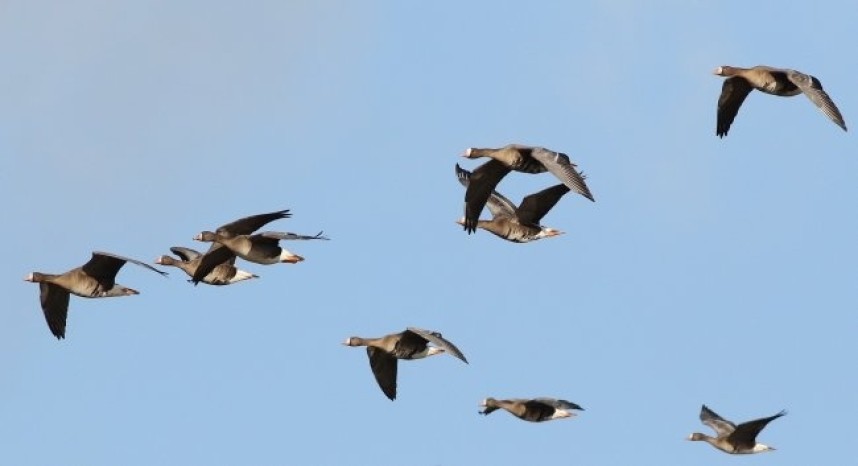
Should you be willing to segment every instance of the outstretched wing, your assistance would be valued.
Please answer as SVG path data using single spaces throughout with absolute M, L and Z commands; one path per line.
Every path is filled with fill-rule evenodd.
M 492 159 L 480 166 L 471 174 L 465 196 L 465 217 L 464 228 L 468 233 L 472 233 L 476 231 L 480 213 L 488 201 L 493 191 L 502 178 L 512 170 L 500 161 Z
M 329 240 L 329 238 L 323 235 L 323 231 L 321 231 L 315 235 L 303 235 L 290 232 L 283 232 L 267 231 L 256 234 L 260 236 L 273 239 L 282 240 L 311 240 L 315 239 L 324 240 Z
M 542 219 L 570 189 L 564 184 L 559 184 L 527 196 L 523 199 L 521 204 L 516 211 L 516 216 L 521 224 L 539 225 Z
M 531 152 L 531 156 L 545 166 L 547 170 L 553 174 L 572 190 L 580 194 L 593 202 L 594 198 L 585 182 L 585 176 L 576 169 L 576 165 L 570 161 L 569 157 L 565 154 L 553 151 L 543 148 L 534 148 Z
M 222 246 L 220 247 L 211 249 L 204 255 L 202 257 L 198 266 L 191 279 L 191 280 L 195 285 L 200 282 L 219 265 L 228 261 L 234 260 L 235 256 L 234 252 L 227 247 Z
M 379 386 L 385 395 L 391 400 L 396 399 L 396 386 L 398 362 L 396 358 L 380 349 L 368 346 L 367 351 L 372 371 Z
M 720 416 L 705 405 L 703 405 L 701 409 L 700 418 L 703 424 L 707 425 L 715 431 L 718 437 L 726 436 L 732 434 L 736 429 L 736 425 Z
M 182 247 L 171 247 L 170 250 L 172 253 L 178 256 L 184 261 L 189 262 L 203 255 L 201 253 L 193 249 Z
M 752 449 L 756 444 L 756 438 L 760 431 L 771 421 L 785 415 L 787 411 L 782 411 L 775 415 L 750 421 L 743 423 L 736 427 L 734 431 L 729 435 L 728 439 L 732 443 L 739 449 Z
M 820 81 L 813 76 L 809 75 L 793 70 L 788 70 L 786 73 L 787 78 L 794 84 L 831 120 L 845 131 L 847 130 L 844 120 L 839 110 L 826 92 L 824 91 Z
M 275 220 L 292 217 L 288 209 L 269 213 L 254 215 L 242 218 L 221 226 L 217 229 L 217 233 L 223 234 L 227 236 L 240 235 L 249 235 L 265 225 Z
M 516 207 L 511 201 L 496 191 L 492 191 L 487 201 L 486 205 L 493 217 L 500 217 L 498 216 L 510 217 L 514 217 Z M 462 168 L 456 163 L 456 174 L 460 183 L 467 188 L 470 182 L 471 172 Z
M 54 284 L 42 282 L 40 285 L 40 297 L 41 307 L 48 326 L 51 332 L 57 339 L 61 339 L 65 337 L 65 331 L 70 294 L 68 291 Z
M 409 331 L 420 336 L 429 342 L 451 354 L 453 356 L 461 360 L 466 363 L 469 363 L 462 352 L 451 342 L 442 337 L 440 333 L 407 326 L 407 331 Z
M 541 398 L 536 398 L 532 401 L 537 401 L 548 405 L 553 407 L 557 409 L 561 409 L 565 410 L 572 409 L 583 411 L 585 409 L 575 403 L 565 400 L 546 397 L 539 397 Z
M 148 269 L 164 276 L 168 274 L 144 262 L 129 258 L 105 252 L 96 251 L 92 253 L 91 259 L 80 268 L 88 275 L 96 279 L 105 290 L 113 288 L 115 282 L 115 278 L 118 272 L 125 263 L 129 262 Z
M 718 100 L 717 109 L 716 135 L 722 138 L 726 136 L 744 100 L 753 89 L 750 83 L 744 78 L 738 76 L 734 76 L 724 80 L 721 93 Z

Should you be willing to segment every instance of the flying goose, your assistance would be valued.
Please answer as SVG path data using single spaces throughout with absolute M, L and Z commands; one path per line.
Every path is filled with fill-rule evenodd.
M 562 231 L 540 225 L 541 220 L 563 195 L 570 191 L 568 187 L 563 184 L 559 184 L 525 197 L 518 207 L 502 195 L 494 191 L 490 191 L 490 195 L 486 203 L 492 216 L 492 220 L 477 220 L 476 226 L 511 242 L 523 243 L 563 234 Z M 478 179 L 473 175 L 456 164 L 456 174 L 461 184 L 468 188 Z M 456 222 L 464 226 L 467 221 L 467 212 L 479 216 L 479 210 L 473 209 L 471 203 L 465 203 L 466 216 Z
M 193 238 L 198 241 L 218 243 L 226 247 L 218 250 L 218 254 L 207 254 L 201 260 L 200 265 L 192 278 L 193 283 L 197 283 L 205 277 L 204 272 L 221 263 L 221 257 L 236 255 L 248 261 L 260 264 L 293 263 L 304 261 L 303 257 L 295 254 L 286 249 L 279 246 L 279 240 L 308 240 L 312 239 L 329 240 L 320 232 L 315 235 L 301 235 L 289 232 L 266 232 L 250 235 L 240 235 L 232 237 L 227 237 L 215 232 L 204 231 Z M 229 252 L 219 252 L 224 250 Z
M 218 265 L 208 274 L 203 278 L 202 282 L 212 285 L 227 285 L 249 279 L 258 278 L 257 275 L 241 270 L 234 266 L 235 256 Z M 192 277 L 199 265 L 203 256 L 202 253 L 192 249 L 183 247 L 171 247 L 170 250 L 181 259 L 166 255 L 159 256 L 155 261 L 156 264 L 177 267 L 184 271 L 187 275 Z
M 203 256 L 191 280 L 194 284 L 198 284 L 217 266 L 232 259 L 236 255 L 244 257 L 224 243 L 229 242 L 236 248 L 245 253 L 249 253 L 254 243 L 258 244 L 253 255 L 261 260 L 274 261 L 258 263 L 271 263 L 278 262 L 278 256 L 266 257 L 275 254 L 282 256 L 282 260 L 294 263 L 304 259 L 278 247 L 278 236 L 300 236 L 292 234 L 272 232 L 266 236 L 260 236 L 255 240 L 251 240 L 251 235 L 258 229 L 275 220 L 292 217 L 288 209 L 269 213 L 254 215 L 242 218 L 221 226 L 213 232 L 203 231 L 193 239 L 203 241 L 212 242 L 212 246 Z M 253 262 L 257 261 L 243 257 Z M 288 239 L 301 239 L 299 238 L 284 238 Z M 316 239 L 327 239 L 320 237 Z
M 578 171 L 567 155 L 544 148 L 511 144 L 498 149 L 486 148 L 467 148 L 462 157 L 473 159 L 487 156 L 492 159 L 474 170 L 472 178 L 474 182 L 468 186 L 465 196 L 466 207 L 464 229 L 470 233 L 476 232 L 479 215 L 494 189 L 503 177 L 513 170 L 525 173 L 536 173 L 551 172 L 570 189 L 593 201 L 593 197 L 585 182 L 585 176 Z
M 737 425 L 723 418 L 703 404 L 700 415 L 700 420 L 716 432 L 717 437 L 711 437 L 701 433 L 692 433 L 687 439 L 693 441 L 705 441 L 719 450 L 732 454 L 749 454 L 775 450 L 775 448 L 756 442 L 756 438 L 760 431 L 771 421 L 785 415 L 786 411 L 782 411 L 772 416 L 750 421 Z
M 468 362 L 464 355 L 454 344 L 447 340 L 439 333 L 412 327 L 408 327 L 405 331 L 378 338 L 349 337 L 343 344 L 347 346 L 366 346 L 371 368 L 377 382 L 384 394 L 391 400 L 396 399 L 397 359 L 409 360 L 422 358 L 446 352 L 466 363 Z M 429 343 L 436 345 L 429 347 Z
M 104 252 L 93 252 L 90 260 L 85 264 L 61 274 L 50 274 L 34 272 L 25 277 L 25 281 L 39 283 L 41 306 L 50 331 L 58 339 L 64 339 L 70 293 L 84 298 L 97 298 L 135 295 L 140 293 L 136 290 L 126 287 L 115 282 L 115 277 L 123 265 L 128 262 L 141 266 L 165 276 L 167 273 L 159 270 L 143 262 L 128 258 Z
M 571 410 L 585 410 L 577 404 L 568 401 L 545 397 L 532 399 L 497 399 L 489 397 L 483 400 L 480 405 L 484 410 L 479 412 L 480 414 L 487 415 L 498 409 L 504 409 L 520 419 L 533 422 L 539 422 L 576 416 Z
M 816 77 L 791 69 L 783 69 L 764 66 L 757 66 L 750 68 L 744 68 L 728 66 L 720 66 L 713 71 L 715 75 L 728 77 L 723 84 L 717 107 L 717 119 L 716 134 L 722 138 L 726 135 L 744 100 L 753 89 L 776 96 L 789 97 L 804 93 L 824 114 L 845 131 L 847 130 L 843 117 Z

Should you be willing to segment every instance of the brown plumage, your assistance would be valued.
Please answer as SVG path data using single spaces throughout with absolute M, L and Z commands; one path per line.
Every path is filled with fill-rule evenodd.
M 214 243 L 201 259 L 199 265 L 190 280 L 195 284 L 201 282 L 215 267 L 237 256 L 249 261 L 261 264 L 271 264 L 281 262 L 296 263 L 304 260 L 303 257 L 294 254 L 278 245 L 280 240 L 329 239 L 320 233 L 316 235 L 309 236 L 285 232 L 265 232 L 257 234 L 252 234 L 258 229 L 274 220 L 290 217 L 289 209 L 275 212 L 245 217 L 219 227 L 215 232 L 204 231 L 195 236 L 195 240 Z
M 552 398 L 543 397 L 532 399 L 503 399 L 487 398 L 482 401 L 480 406 L 484 408 L 479 414 L 487 415 L 499 409 L 503 409 L 507 411 L 520 419 L 532 422 L 539 422 L 576 416 L 571 410 L 585 410 L 577 404 L 564 400 L 560 400 Z
M 566 154 L 539 147 L 512 144 L 499 148 L 468 148 L 462 156 L 473 159 L 487 156 L 492 159 L 474 170 L 471 180 L 465 194 L 465 212 L 464 229 L 472 234 L 476 229 L 479 215 L 499 181 L 511 171 L 534 174 L 539 173 L 550 172 L 563 182 L 569 189 L 580 194 L 590 200 L 595 201 L 585 182 L 585 176 L 579 171 Z
M 755 89 L 768 94 L 785 97 L 795 96 L 803 93 L 828 117 L 845 131 L 847 130 L 844 120 L 839 110 L 823 88 L 819 80 L 813 76 L 790 69 L 783 69 L 764 66 L 757 66 L 750 68 L 745 68 L 726 66 L 720 66 L 713 73 L 717 75 L 727 77 L 723 84 L 721 93 L 718 100 L 716 134 L 720 137 L 726 136 L 743 102 L 750 92 Z
M 443 338 L 441 333 L 409 327 L 405 331 L 376 338 L 349 337 L 343 344 L 347 346 L 366 346 L 371 368 L 378 385 L 386 396 L 391 400 L 396 399 L 397 385 L 398 359 L 408 360 L 419 359 L 446 352 L 466 363 L 467 359 L 453 343 Z
M 24 280 L 40 284 L 40 302 L 48 326 L 53 335 L 59 339 L 64 339 L 70 294 L 88 298 L 97 298 L 135 295 L 140 293 L 135 290 L 115 283 L 116 274 L 127 261 L 163 275 L 168 274 L 143 262 L 125 257 L 103 252 L 93 252 L 90 260 L 85 264 L 61 274 L 49 274 L 34 272 L 28 275 Z
M 563 184 L 559 184 L 525 197 L 518 207 L 501 194 L 490 190 L 488 200 L 483 204 L 487 205 L 492 216 L 491 220 L 477 220 L 476 226 L 504 239 L 512 242 L 523 243 L 559 235 L 564 232 L 540 225 L 541 220 L 570 189 Z M 456 174 L 461 184 L 469 190 L 476 177 L 456 164 Z M 467 223 L 468 215 L 479 215 L 481 208 L 477 209 L 472 202 L 466 202 L 465 210 L 466 216 L 457 222 L 463 225 Z
M 235 259 L 235 255 L 232 258 L 218 265 L 208 274 L 203 278 L 202 282 L 207 284 L 219 286 L 232 284 L 240 281 L 257 278 L 257 275 L 239 269 L 234 265 Z M 182 270 L 189 276 L 193 276 L 200 264 L 203 256 L 201 253 L 192 249 L 183 247 L 171 247 L 170 250 L 180 258 L 178 259 L 165 255 L 158 257 L 154 263 L 167 266 L 174 266 Z
M 756 442 L 756 438 L 760 431 L 771 421 L 785 415 L 787 411 L 782 411 L 772 416 L 753 420 L 737 425 L 723 418 L 703 404 L 700 414 L 700 420 L 716 432 L 717 437 L 711 437 L 704 434 L 695 432 L 687 438 L 692 441 L 705 441 L 719 450 L 732 454 L 750 454 L 774 450 L 775 448 Z

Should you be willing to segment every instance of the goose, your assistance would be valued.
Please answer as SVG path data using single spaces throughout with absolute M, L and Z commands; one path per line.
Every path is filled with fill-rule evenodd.
M 544 148 L 512 144 L 499 148 L 467 148 L 462 156 L 471 159 L 489 157 L 489 161 L 474 170 L 473 177 L 474 183 L 469 185 L 465 195 L 466 209 L 464 228 L 469 234 L 476 231 L 479 214 L 500 180 L 511 171 L 517 171 L 525 173 L 536 173 L 551 172 L 571 190 L 580 194 L 591 201 L 595 201 L 585 182 L 585 175 L 578 171 L 567 155 Z
M 221 242 L 215 240 L 219 238 L 223 240 L 249 236 L 262 227 L 275 220 L 291 217 L 290 210 L 283 210 L 244 217 L 219 227 L 213 232 L 203 232 L 197 235 L 194 239 L 200 238 L 202 241 L 203 233 L 213 244 L 200 260 L 200 263 L 193 275 L 191 280 L 195 285 L 202 281 L 217 266 L 232 259 L 236 254 Z M 274 245 L 270 245 L 272 241 L 258 240 L 264 245 L 260 247 L 273 250 L 277 247 L 277 241 L 273 240 Z M 295 262 L 301 260 L 300 256 L 289 253 L 284 256 Z M 247 244 L 246 238 L 235 243 Z
M 520 419 L 532 422 L 539 422 L 576 416 L 571 410 L 585 410 L 580 406 L 566 400 L 560 400 L 552 398 L 544 397 L 532 399 L 497 399 L 489 397 L 483 400 L 480 405 L 484 410 L 479 412 L 480 414 L 487 415 L 498 409 L 503 409 Z
M 195 284 L 202 280 L 212 268 L 222 263 L 221 258 L 237 256 L 254 263 L 268 265 L 282 262 L 294 264 L 305 260 L 302 256 L 297 255 L 279 246 L 279 240 L 308 240 L 312 239 L 329 240 L 321 231 L 315 235 L 301 235 L 289 232 L 276 232 L 270 231 L 251 235 L 225 236 L 216 232 L 204 231 L 194 237 L 195 240 L 205 242 L 215 242 L 226 247 L 216 250 L 215 254 L 208 253 L 202 258 L 199 267 L 191 279 Z
M 692 433 L 687 439 L 691 441 L 705 441 L 719 450 L 732 454 L 750 454 L 776 450 L 772 447 L 755 441 L 760 431 L 770 422 L 782 416 L 786 415 L 786 411 L 783 410 L 775 415 L 750 421 L 737 425 L 730 421 L 726 420 L 703 404 L 700 414 L 700 420 L 716 432 L 717 437 L 713 437 L 700 433 Z
M 820 82 L 816 77 L 791 69 L 783 69 L 764 66 L 757 66 L 750 68 L 744 68 L 728 66 L 720 66 L 713 71 L 715 75 L 727 77 L 723 84 L 717 107 L 717 118 L 716 135 L 722 138 L 726 135 L 744 100 L 753 89 L 776 96 L 789 97 L 803 93 L 830 119 L 846 132 L 847 128 L 840 112 L 832 100 L 824 90 Z
M 259 278 L 258 276 L 247 271 L 241 270 L 234 266 L 235 256 L 225 262 L 218 265 L 208 274 L 203 278 L 202 282 L 212 285 L 227 285 L 250 279 Z M 159 256 L 155 261 L 156 264 L 177 267 L 184 271 L 187 275 L 192 277 L 199 265 L 203 256 L 200 252 L 189 248 L 181 247 L 170 247 L 170 250 L 181 259 L 166 255 Z
M 136 290 L 126 287 L 115 282 L 115 277 L 124 264 L 128 262 L 141 266 L 165 276 L 168 274 L 143 262 L 105 252 L 93 252 L 89 261 L 83 265 L 61 274 L 52 274 L 33 272 L 26 276 L 24 280 L 33 283 L 40 283 L 40 300 L 45 319 L 52 334 L 58 339 L 65 339 L 65 332 L 70 294 L 86 298 L 97 298 L 126 296 L 140 294 Z
M 492 216 L 492 220 L 477 220 L 476 226 L 508 241 L 519 243 L 523 243 L 564 234 L 563 232 L 553 228 L 541 226 L 539 222 L 570 189 L 565 184 L 559 184 L 525 197 L 518 207 L 502 195 L 494 191 L 490 191 L 490 195 L 486 203 Z M 469 172 L 456 164 L 456 174 L 461 184 L 467 188 L 478 179 Z M 471 203 L 466 203 L 465 209 L 467 213 L 471 213 L 478 216 L 480 211 L 472 208 Z M 467 221 L 467 215 L 456 222 L 461 225 L 465 225 Z
M 405 331 L 388 335 L 378 338 L 349 337 L 343 344 L 350 347 L 366 346 L 371 368 L 377 382 L 383 393 L 392 401 L 396 399 L 397 383 L 397 359 L 411 360 L 423 358 L 446 352 L 468 364 L 468 362 L 462 352 L 451 342 L 443 338 L 441 334 L 437 332 L 412 327 L 408 327 Z

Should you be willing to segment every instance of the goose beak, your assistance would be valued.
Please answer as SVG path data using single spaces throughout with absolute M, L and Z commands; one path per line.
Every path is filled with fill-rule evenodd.
M 468 158 L 470 157 L 472 150 L 472 148 L 467 148 L 461 155 L 461 157 Z
M 33 274 L 28 274 L 28 275 L 24 277 L 24 281 L 30 282 L 34 282 Z

